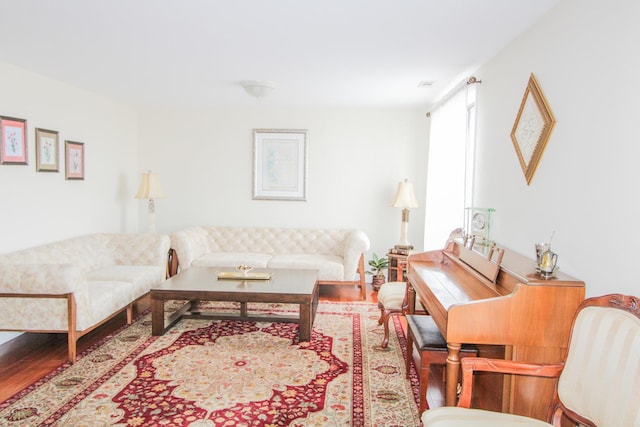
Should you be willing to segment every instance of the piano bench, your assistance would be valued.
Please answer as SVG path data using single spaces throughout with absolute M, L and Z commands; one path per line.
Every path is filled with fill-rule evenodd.
M 415 342 L 419 353 L 420 365 L 416 367 L 419 375 L 420 393 L 419 412 L 421 413 L 428 408 L 426 396 L 430 369 L 430 364 L 439 365 L 445 365 L 448 354 L 448 350 L 446 341 L 440 332 L 432 317 L 428 315 L 406 315 L 407 327 L 406 377 L 409 378 L 413 356 L 413 343 Z M 478 353 L 477 346 L 470 344 L 463 344 L 459 354 L 459 358 L 470 357 L 476 357 Z
M 393 315 L 405 315 L 408 306 L 407 299 L 407 286 L 406 282 L 388 282 L 383 284 L 378 291 L 378 306 L 381 311 L 381 316 L 377 324 L 384 324 L 384 337 L 381 345 L 382 349 L 387 347 L 389 339 L 389 318 Z

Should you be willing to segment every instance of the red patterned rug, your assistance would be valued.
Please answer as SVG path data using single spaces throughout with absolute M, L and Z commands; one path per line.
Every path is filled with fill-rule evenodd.
M 181 321 L 160 338 L 150 336 L 150 315 L 146 314 L 80 355 L 77 364 L 65 365 L 0 405 L 0 426 L 188 426 L 192 427 L 235 426 L 420 426 L 415 397 L 417 392 L 415 372 L 410 380 L 405 380 L 404 367 L 405 338 L 398 321 L 387 349 L 380 348 L 383 330 L 377 323 L 380 313 L 375 303 L 323 303 L 319 305 L 310 343 L 297 341 L 298 324 L 287 323 L 222 321 L 186 319 Z M 294 306 L 275 304 L 253 304 L 252 310 L 264 312 L 292 311 Z

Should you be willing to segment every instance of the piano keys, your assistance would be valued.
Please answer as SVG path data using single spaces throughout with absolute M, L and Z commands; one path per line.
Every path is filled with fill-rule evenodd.
M 535 261 L 512 251 L 485 247 L 475 247 L 459 238 L 451 237 L 443 249 L 409 255 L 408 279 L 410 284 L 409 307 L 413 311 L 415 295 L 434 320 L 447 342 L 449 350 L 446 369 L 445 399 L 447 405 L 456 405 L 456 391 L 460 366 L 459 347 L 464 343 L 504 346 L 504 358 L 511 360 L 550 363 L 561 361 L 568 344 L 571 320 L 578 306 L 585 297 L 585 283 L 558 271 L 547 280 L 536 271 Z M 556 379 L 508 376 L 499 387 L 500 410 L 545 420 Z

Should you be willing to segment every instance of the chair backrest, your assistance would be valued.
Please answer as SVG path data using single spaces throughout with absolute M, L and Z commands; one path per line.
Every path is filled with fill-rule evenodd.
M 607 295 L 586 300 L 578 309 L 573 325 L 566 362 L 558 383 L 558 397 L 562 405 L 571 411 L 591 421 L 599 427 L 612 426 L 640 426 L 640 299 L 631 296 L 617 295 Z

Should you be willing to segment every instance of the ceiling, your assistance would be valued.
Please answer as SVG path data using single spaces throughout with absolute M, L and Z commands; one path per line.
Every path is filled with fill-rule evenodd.
M 0 0 L 3 19 L 0 28 L 0 60 L 88 90 L 106 95 L 135 106 L 159 106 L 200 107 L 260 105 L 294 107 L 426 107 L 530 26 L 560 0 L 226 0 Z M 258 99 L 248 96 L 239 84 L 240 80 L 272 80 L 277 88 L 267 97 Z M 417 88 L 421 81 L 435 82 L 430 88 Z

